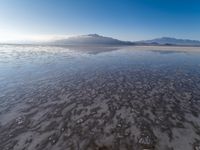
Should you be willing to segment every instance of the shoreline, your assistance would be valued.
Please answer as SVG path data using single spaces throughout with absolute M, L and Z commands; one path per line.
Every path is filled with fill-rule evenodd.
M 153 51 L 166 51 L 181 52 L 200 52 L 200 47 L 196 47 L 192 46 L 194 47 L 185 46 L 129 46 L 125 48 L 128 48 L 128 50 L 133 50 L 133 47 L 134 47 L 134 50 L 138 50 Z

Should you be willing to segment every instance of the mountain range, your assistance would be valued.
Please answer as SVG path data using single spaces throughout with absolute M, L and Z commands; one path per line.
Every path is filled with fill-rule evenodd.
M 67 46 L 95 46 L 100 45 L 100 46 L 104 45 L 104 46 L 108 45 L 113 46 L 133 45 L 138 46 L 158 46 L 156 45 L 165 46 L 200 46 L 200 41 L 196 40 L 184 39 L 179 39 L 168 37 L 163 37 L 150 40 L 134 41 L 124 41 L 112 38 L 113 37 L 107 37 L 96 34 L 86 34 L 88 35 L 83 35 L 68 37 L 57 38 L 52 40 L 45 41 L 30 41 L 20 42 L 4 43 L 0 43 L 3 44 L 23 44 L 48 45 Z
M 154 44 L 165 45 L 176 45 L 191 46 L 200 46 L 200 41 L 195 40 L 183 39 L 179 39 L 168 37 L 163 37 L 161 38 L 157 38 L 152 40 L 140 41 L 138 43 Z
M 179 39 L 168 37 L 163 37 L 150 40 L 136 41 L 135 42 L 129 41 L 123 41 L 109 37 L 102 36 L 97 34 L 90 34 L 86 35 L 83 35 L 66 38 L 61 39 L 57 40 L 53 40 L 46 43 L 46 44 L 55 45 L 166 45 L 171 46 L 169 45 L 180 46 L 200 46 L 200 41 L 195 40 L 183 39 Z

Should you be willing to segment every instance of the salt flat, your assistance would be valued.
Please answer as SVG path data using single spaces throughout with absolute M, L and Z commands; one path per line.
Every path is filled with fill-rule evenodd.
M 145 149 L 152 150 L 173 150 L 193 149 L 198 150 L 200 146 L 200 66 L 200 48 L 196 47 L 167 47 L 149 46 L 113 47 L 81 47 L 32 46 L 0 45 L 0 52 L 0 149 L 7 150 L 69 150 L 141 150 Z

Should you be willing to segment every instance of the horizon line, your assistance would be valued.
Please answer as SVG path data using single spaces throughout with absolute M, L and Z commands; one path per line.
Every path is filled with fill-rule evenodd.
M 165 38 L 171 38 L 179 40 L 185 40 L 200 41 L 199 39 L 195 39 L 185 38 L 169 36 L 162 36 L 154 37 L 146 39 L 130 40 L 126 40 L 120 39 L 116 37 L 103 35 L 102 34 L 94 33 L 91 33 L 87 34 L 42 34 L 26 35 L 22 35 L 2 36 L 3 38 L 0 37 L 0 43 L 4 43 L 23 42 L 48 42 L 58 40 L 67 39 L 73 37 L 85 36 L 92 35 L 96 35 L 104 37 L 111 38 L 122 41 L 131 42 L 138 42 L 151 40 Z

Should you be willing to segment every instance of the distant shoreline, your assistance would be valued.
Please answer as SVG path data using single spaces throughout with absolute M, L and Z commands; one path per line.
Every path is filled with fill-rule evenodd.
M 105 45 L 101 44 L 97 45 L 62 45 L 38 44 L 16 44 L 4 43 L 0 43 L 0 45 L 15 46 L 39 46 L 44 47 L 48 46 L 68 48 L 71 49 L 75 48 L 76 49 L 81 49 L 90 48 L 91 51 L 94 47 L 102 49 L 105 48 L 116 48 L 116 49 L 120 48 L 124 49 L 125 48 L 129 50 L 141 50 L 164 51 L 170 51 L 187 52 L 200 52 L 200 46 L 193 45 L 195 46 L 189 45 Z
M 200 46 L 167 46 L 161 45 L 163 46 L 134 46 L 134 50 L 145 50 L 150 51 L 148 50 L 157 51 L 170 51 L 185 52 L 200 52 Z M 131 46 L 126 47 L 131 50 L 132 49 Z

